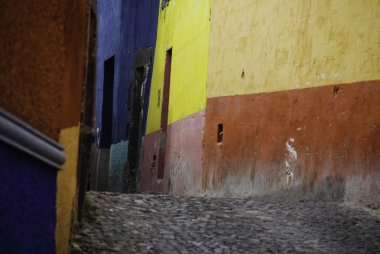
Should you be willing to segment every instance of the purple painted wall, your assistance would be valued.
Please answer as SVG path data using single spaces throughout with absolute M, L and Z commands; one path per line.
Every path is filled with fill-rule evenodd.
M 135 56 L 139 49 L 152 48 L 151 63 L 146 81 L 143 115 L 141 127 L 141 134 L 145 134 L 146 122 L 149 100 L 150 89 L 153 66 L 159 6 L 159 0 L 115 0 L 111 1 L 107 0 L 99 0 L 97 12 L 98 23 L 97 60 L 96 87 L 96 132 L 98 148 L 105 148 L 101 153 L 107 153 L 106 160 L 101 160 L 98 164 L 98 171 L 105 171 L 103 175 L 108 175 L 110 179 L 99 179 L 99 181 L 105 181 L 109 191 L 121 192 L 123 184 L 123 170 L 127 161 L 128 147 L 128 135 L 130 118 L 128 109 L 128 95 L 133 80 Z M 112 140 L 111 145 L 103 145 L 102 137 L 106 136 L 102 124 L 102 116 L 104 69 L 104 62 L 112 56 L 115 57 L 113 96 L 112 131 Z
M 145 97 L 143 123 L 142 128 L 145 134 L 146 113 L 149 101 L 150 84 L 155 46 L 158 17 L 159 0 L 139 1 L 141 0 L 116 0 L 112 1 L 106 0 L 100 0 L 98 3 L 98 41 L 96 85 L 96 127 L 102 132 L 101 119 L 103 96 L 104 62 L 112 56 L 115 56 L 114 91 L 113 96 L 113 116 L 112 145 L 127 139 L 127 129 L 129 118 L 127 108 L 128 88 L 132 81 L 133 75 L 133 66 L 136 52 L 140 49 L 152 47 L 152 62 L 148 77 L 145 93 Z
M 57 170 L 53 167 L 46 164 L 20 151 L 15 149 L 0 141 L 0 178 L 2 182 L 0 185 L 0 253 L 55 253 L 55 240 L 54 235 L 56 219 L 56 180 Z

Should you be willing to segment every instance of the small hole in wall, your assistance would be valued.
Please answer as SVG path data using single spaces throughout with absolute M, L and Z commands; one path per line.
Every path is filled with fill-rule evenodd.
M 245 76 L 245 72 L 243 68 L 241 75 L 241 78 L 244 78 Z
M 217 139 L 218 143 L 222 143 L 223 137 L 223 124 L 218 124 L 218 126 Z
M 339 86 L 334 86 L 333 92 L 333 96 L 336 97 L 337 96 L 340 89 Z
M 153 159 L 151 163 L 151 168 L 155 168 L 156 167 L 156 163 L 157 157 L 156 155 L 153 155 Z

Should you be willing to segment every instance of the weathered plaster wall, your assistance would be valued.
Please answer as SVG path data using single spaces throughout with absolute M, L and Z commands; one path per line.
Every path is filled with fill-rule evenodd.
M 259 194 L 276 194 L 292 197 L 310 195 L 319 199 L 340 199 L 370 205 L 379 205 L 379 144 L 380 105 L 379 90 L 380 68 L 379 1 L 300 1 L 262 1 L 240 0 L 238 5 L 235 1 L 213 0 L 212 13 L 205 136 L 203 188 L 211 195 L 245 196 Z M 217 144 L 217 124 L 224 124 L 222 144 Z
M 166 55 L 166 51 L 172 48 L 172 67 L 169 106 L 168 125 L 197 112 L 204 110 L 206 102 L 206 91 L 208 60 L 209 37 L 210 29 L 210 0 L 172 0 L 166 8 L 160 10 L 158 18 L 158 25 L 155 58 L 150 96 L 150 101 L 148 113 L 147 134 L 151 133 L 160 129 L 164 74 Z
M 231 1 L 227 0 L 212 0 L 212 17 L 210 47 L 210 58 L 208 88 L 208 97 L 266 92 L 319 86 L 340 83 L 348 83 L 366 80 L 375 80 L 380 78 L 380 48 L 379 44 L 380 6 L 379 1 L 368 0 L 362 1 L 348 0 L 344 1 L 336 0 L 308 0 L 284 1 L 270 0 L 266 1 L 248 0 Z
M 158 8 L 159 4 L 157 0 L 145 1 L 132 0 L 126 1 L 119 0 L 110 2 L 110 1 L 103 0 L 98 2 L 98 38 L 96 92 L 96 125 L 99 129 L 98 132 L 101 132 L 104 72 L 104 62 L 112 56 L 115 56 L 113 115 L 112 144 L 116 144 L 127 139 L 127 125 L 129 118 L 127 109 L 128 87 L 132 83 L 133 73 L 133 66 L 135 54 L 139 49 L 151 47 L 153 49 L 152 62 L 153 64 L 157 25 Z M 151 76 L 151 71 L 149 72 L 147 83 L 145 101 L 145 105 L 147 108 Z M 146 131 L 144 125 L 142 130 Z M 143 117 L 146 118 L 146 112 Z
M 56 240 L 56 247 L 57 253 L 69 253 L 69 244 L 76 220 L 78 195 L 77 192 L 78 184 L 77 179 L 79 136 L 81 110 L 82 92 L 85 83 L 87 42 L 88 32 L 88 14 L 89 7 L 87 1 L 81 1 L 71 0 L 66 2 L 65 9 L 65 23 L 63 24 L 65 28 L 65 66 L 63 79 L 64 83 L 62 89 L 62 97 L 60 98 L 63 103 L 61 125 L 59 135 L 59 142 L 63 145 L 67 155 L 67 159 L 63 169 L 58 172 L 57 183 L 57 195 L 56 199 L 57 205 L 57 221 L 55 234 Z
M 345 200 L 370 205 L 380 204 L 380 152 L 378 148 L 380 143 L 380 81 L 369 81 L 348 84 L 270 93 L 235 96 L 219 97 L 208 99 L 208 107 L 206 113 L 204 167 L 204 186 L 209 195 L 226 196 L 244 196 L 270 194 L 276 194 L 296 198 L 307 195 L 318 199 Z M 220 145 L 217 141 L 217 125 L 223 123 L 223 140 Z
M 19 117 L 32 126 L 38 129 L 57 141 L 61 123 L 63 104 L 62 97 L 64 82 L 65 60 L 65 33 L 64 29 L 65 13 L 65 3 L 59 0 L 47 1 L 42 0 L 32 1 L 18 0 L 14 1 L 5 1 L 1 3 L 0 14 L 0 59 L 0 106 L 4 108 L 9 112 Z
M 133 76 L 133 65 L 135 58 L 135 54 L 139 49 L 152 48 L 152 64 L 153 64 L 157 25 L 157 20 L 159 4 L 159 0 L 143 1 L 134 0 L 124 1 L 119 0 L 110 2 L 105 0 L 98 2 L 98 47 L 97 60 L 96 126 L 98 135 L 102 132 L 102 110 L 103 96 L 104 62 L 112 56 L 115 56 L 114 87 L 113 94 L 113 114 L 112 143 L 110 151 L 109 160 L 100 160 L 107 165 L 100 164 L 99 167 L 109 170 L 110 182 L 109 188 L 114 191 L 122 192 L 122 174 L 127 157 L 127 147 L 126 142 L 128 133 L 129 113 L 127 109 L 128 93 L 128 89 L 132 82 Z M 150 68 L 146 82 L 142 132 L 144 135 L 149 99 L 150 84 L 152 73 L 152 68 Z
M 63 112 L 61 128 L 62 129 L 70 128 L 78 125 L 80 120 L 81 114 L 82 90 L 85 84 L 85 79 L 87 59 L 87 49 L 89 13 L 89 5 L 88 1 L 80 1 L 71 0 L 66 1 L 65 12 L 65 45 L 66 49 L 65 54 L 65 61 L 63 95 Z
M 109 190 L 115 192 L 121 192 L 123 188 L 123 170 L 127 161 L 128 147 L 128 141 L 124 141 L 119 143 L 118 143 L 111 146 L 110 152 L 109 169 Z
M 169 192 L 178 195 L 199 195 L 202 191 L 202 161 L 203 139 L 205 120 L 205 114 L 203 110 L 180 120 L 168 126 L 167 134 L 166 159 L 166 172 L 168 172 L 169 180 Z
M 77 206 L 77 169 L 78 155 L 79 125 L 74 127 L 68 128 L 61 130 L 59 138 L 59 142 L 65 149 L 67 159 L 62 169 L 58 172 L 57 181 L 57 194 L 56 198 L 57 210 L 57 219 L 55 231 L 56 245 L 57 253 L 69 253 L 69 243 L 74 229 L 73 227 L 76 220 Z
M 113 117 L 114 123 L 112 132 L 121 124 L 117 124 L 117 110 L 122 110 L 126 113 L 126 98 L 124 98 L 124 106 L 119 109 L 116 108 L 116 95 L 119 87 L 124 88 L 119 83 L 120 75 L 124 75 L 129 70 L 123 70 L 120 68 L 120 64 L 123 60 L 119 55 L 121 39 L 120 30 L 121 32 L 121 15 L 122 9 L 120 0 L 114 1 L 107 1 L 98 1 L 97 6 L 97 21 L 98 25 L 97 52 L 96 89 L 96 125 L 98 136 L 102 129 L 101 123 L 102 123 L 103 86 L 104 78 L 104 62 L 111 57 L 115 55 L 114 80 L 114 92 Z M 126 120 L 124 120 L 123 126 L 126 127 Z M 123 84 L 125 88 L 128 84 Z M 122 137 L 126 138 L 125 133 Z M 121 136 L 118 141 L 122 140 Z
M 57 169 L 29 155 L 0 141 L 0 176 L 3 182 L 0 186 L 0 244 L 2 253 L 55 253 L 55 244 L 54 233 L 56 214 L 55 196 L 56 194 L 56 181 Z
M 143 140 L 142 150 L 143 152 L 141 164 L 139 187 L 141 192 L 168 192 L 169 188 L 168 183 L 168 174 L 164 174 L 164 179 L 157 179 L 158 163 L 158 156 L 160 143 L 159 142 L 160 135 L 160 131 L 156 131 L 146 135 Z
M 145 86 L 144 104 L 142 124 L 142 134 L 144 135 L 146 131 L 146 125 L 148 112 L 149 102 L 149 98 L 151 86 L 152 78 L 153 66 L 155 58 L 155 53 L 157 33 L 158 20 L 159 10 L 159 0 L 141 1 L 135 0 L 136 4 L 136 19 L 134 27 L 130 27 L 124 26 L 124 29 L 128 30 L 128 31 L 133 29 L 134 34 L 130 34 L 130 32 L 125 32 L 126 36 L 124 38 L 129 41 L 134 38 L 133 47 L 133 57 L 137 53 L 139 49 L 151 48 L 152 52 L 151 61 Z M 130 67 L 131 71 L 133 66 L 134 57 L 130 59 Z M 129 84 L 132 82 L 131 78 L 125 81 Z M 123 15 L 128 17 L 126 13 Z
M 142 166 L 140 188 L 141 192 L 168 192 L 177 195 L 198 195 L 203 192 L 202 185 L 202 168 L 203 130 L 205 122 L 205 113 L 201 111 L 180 120 L 168 126 L 166 144 L 166 152 L 164 176 L 162 180 L 158 179 L 158 164 L 160 132 L 158 131 L 145 136 L 143 150 Z
M 158 27 L 155 58 L 150 96 L 146 134 L 143 144 L 143 151 L 140 182 L 141 191 L 168 192 L 175 194 L 194 194 L 201 191 L 201 163 L 202 159 L 201 146 L 203 140 L 204 112 L 206 101 L 206 94 L 210 24 L 210 1 L 172 0 L 164 9 L 160 9 L 158 20 Z M 163 101 L 163 87 L 165 71 L 166 56 L 168 49 L 172 49 L 172 55 L 168 115 L 168 126 L 166 134 L 161 133 L 161 116 Z M 164 174 L 164 179 L 158 179 L 158 165 L 165 159 Z M 159 146 L 165 146 L 165 158 L 159 158 Z
M 2 2 L 0 10 L 0 45 L 2 49 L 0 53 L 0 106 L 55 140 L 59 139 L 60 132 L 64 133 L 71 127 L 79 125 L 81 108 L 81 93 L 84 83 L 84 77 L 86 60 L 87 18 L 87 1 L 44 1 L 40 0 L 34 1 L 17 0 L 10 2 Z M 67 156 L 68 163 L 64 170 L 58 173 L 58 186 L 72 185 L 67 189 L 58 189 L 58 197 L 57 222 L 62 230 L 56 232 L 57 253 L 68 252 L 68 235 L 70 231 L 71 224 L 66 222 L 71 220 L 71 214 L 75 209 L 75 202 L 72 198 L 75 194 L 76 182 L 65 176 L 76 175 L 76 153 L 71 151 L 78 143 L 77 136 L 64 148 L 69 152 Z M 55 198 L 57 193 L 55 188 L 51 193 Z M 68 198 L 71 202 L 59 202 Z M 54 232 L 54 225 L 51 231 Z

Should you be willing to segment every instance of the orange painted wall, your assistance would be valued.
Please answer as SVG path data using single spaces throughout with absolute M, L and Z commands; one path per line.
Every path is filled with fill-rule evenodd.
M 380 204 L 380 174 L 379 157 L 380 95 L 379 91 L 380 69 L 380 1 L 368 1 L 312 0 L 279 1 L 241 0 L 237 1 L 213 0 L 211 4 L 211 27 L 209 68 L 207 86 L 207 96 L 203 174 L 203 188 L 210 195 L 229 196 L 241 196 L 275 194 L 296 198 L 307 196 L 319 199 L 339 199 L 370 206 Z M 219 145 L 216 137 L 218 124 L 223 124 L 223 142 Z
M 18 1 L 4 1 L 0 9 L 0 70 L 0 106 L 48 136 L 62 143 L 66 151 L 67 158 L 65 166 L 58 174 L 56 243 L 57 253 L 68 253 L 70 236 L 75 219 L 76 199 L 76 188 L 77 162 L 82 89 L 84 85 L 87 43 L 87 17 L 88 1 L 63 1 L 55 0 L 49 1 L 37 0 L 32 2 L 23 0 Z

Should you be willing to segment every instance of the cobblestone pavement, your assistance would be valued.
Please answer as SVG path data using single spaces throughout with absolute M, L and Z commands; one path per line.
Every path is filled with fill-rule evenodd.
M 283 203 L 251 199 L 236 199 L 228 198 L 218 199 L 193 197 L 189 198 L 181 198 L 163 195 L 134 195 L 88 192 L 87 198 L 96 208 L 95 212 L 96 216 L 92 219 L 86 219 L 82 228 L 76 235 L 72 244 L 74 253 L 230 253 L 380 253 L 380 217 L 364 209 L 354 208 L 337 203 L 296 202 L 290 203 Z

